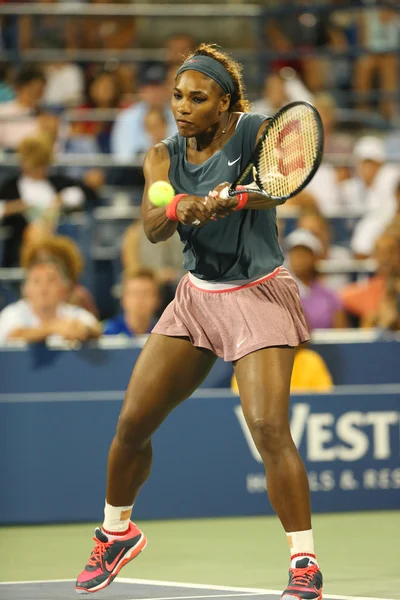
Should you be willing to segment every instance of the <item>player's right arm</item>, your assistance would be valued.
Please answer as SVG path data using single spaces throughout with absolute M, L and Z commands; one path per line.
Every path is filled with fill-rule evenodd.
M 173 235 L 177 228 L 179 222 L 186 225 L 192 225 L 196 218 L 202 224 L 208 220 L 212 216 L 209 208 L 204 205 L 204 199 L 196 196 L 188 196 L 179 201 L 177 208 L 177 214 L 179 221 L 173 221 L 167 218 L 165 207 L 158 207 L 152 204 L 148 196 L 148 191 L 151 185 L 158 181 L 165 181 L 170 183 L 169 179 L 170 159 L 168 151 L 164 143 L 159 143 L 150 149 L 146 155 L 143 166 L 145 179 L 145 185 L 141 208 L 144 230 L 147 238 L 153 243 L 164 241 Z

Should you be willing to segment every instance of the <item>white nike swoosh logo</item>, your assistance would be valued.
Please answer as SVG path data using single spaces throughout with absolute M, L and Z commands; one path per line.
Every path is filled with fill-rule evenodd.
M 232 161 L 232 162 L 228 160 L 228 166 L 231 166 L 240 160 L 241 156 L 241 154 L 236 160 Z
M 238 349 L 246 339 L 245 337 L 244 339 L 243 339 L 238 343 L 236 345 Z

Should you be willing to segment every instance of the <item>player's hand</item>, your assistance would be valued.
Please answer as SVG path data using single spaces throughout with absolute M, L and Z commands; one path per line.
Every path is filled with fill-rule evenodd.
M 225 199 L 220 197 L 220 194 L 222 190 L 230 185 L 228 182 L 224 182 L 211 191 L 207 197 L 207 204 L 216 218 L 223 218 L 235 212 L 236 208 L 238 204 L 238 199 L 236 196 L 232 197 L 229 197 Z
M 212 211 L 204 198 L 197 196 L 187 196 L 178 202 L 176 211 L 178 219 L 182 224 L 186 225 L 197 226 L 197 227 L 201 226 L 210 219 L 212 215 Z

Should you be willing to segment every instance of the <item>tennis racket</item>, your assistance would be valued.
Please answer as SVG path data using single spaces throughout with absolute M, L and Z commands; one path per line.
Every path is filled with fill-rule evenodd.
M 296 195 L 311 181 L 321 162 L 323 153 L 323 127 L 320 115 L 314 106 L 307 102 L 299 101 L 288 104 L 276 113 L 269 121 L 260 139 L 248 164 L 241 174 L 230 186 L 223 189 L 220 194 L 221 199 L 237 195 L 246 191 L 282 202 Z M 249 186 L 244 186 L 239 191 L 235 188 L 244 182 L 253 168 L 255 182 Z

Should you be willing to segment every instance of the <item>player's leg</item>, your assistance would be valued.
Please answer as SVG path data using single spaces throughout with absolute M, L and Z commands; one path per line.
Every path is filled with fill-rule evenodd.
M 111 445 L 109 456 L 105 517 L 102 530 L 96 528 L 95 537 L 96 545 L 85 568 L 79 576 L 76 585 L 76 590 L 83 593 L 99 591 L 111 583 L 122 567 L 140 553 L 146 544 L 146 537 L 130 520 L 132 506 L 140 487 L 146 480 L 150 472 L 152 452 L 151 445 L 151 436 L 174 407 L 190 396 L 206 377 L 216 359 L 215 355 L 208 350 L 194 347 L 187 339 L 151 334 L 134 368 L 120 415 L 115 436 Z
M 291 566 L 289 586 L 284 592 L 284 596 L 296 595 L 310 600 L 321 597 L 322 589 L 322 578 L 315 559 L 311 522 L 309 487 L 306 471 L 290 433 L 289 414 L 290 382 L 294 358 L 294 349 L 286 347 L 274 347 L 262 349 L 246 356 L 236 362 L 235 370 L 244 416 L 257 448 L 261 455 L 265 466 L 269 499 L 287 534 L 291 552 Z
M 140 487 L 148 477 L 151 464 L 151 436 L 172 409 L 192 394 L 203 381 L 216 360 L 215 355 L 208 350 L 195 347 L 186 339 L 169 337 L 152 333 L 135 365 L 127 390 L 117 427 L 117 431 L 111 446 L 108 463 L 107 502 L 114 506 L 124 506 L 133 504 Z

